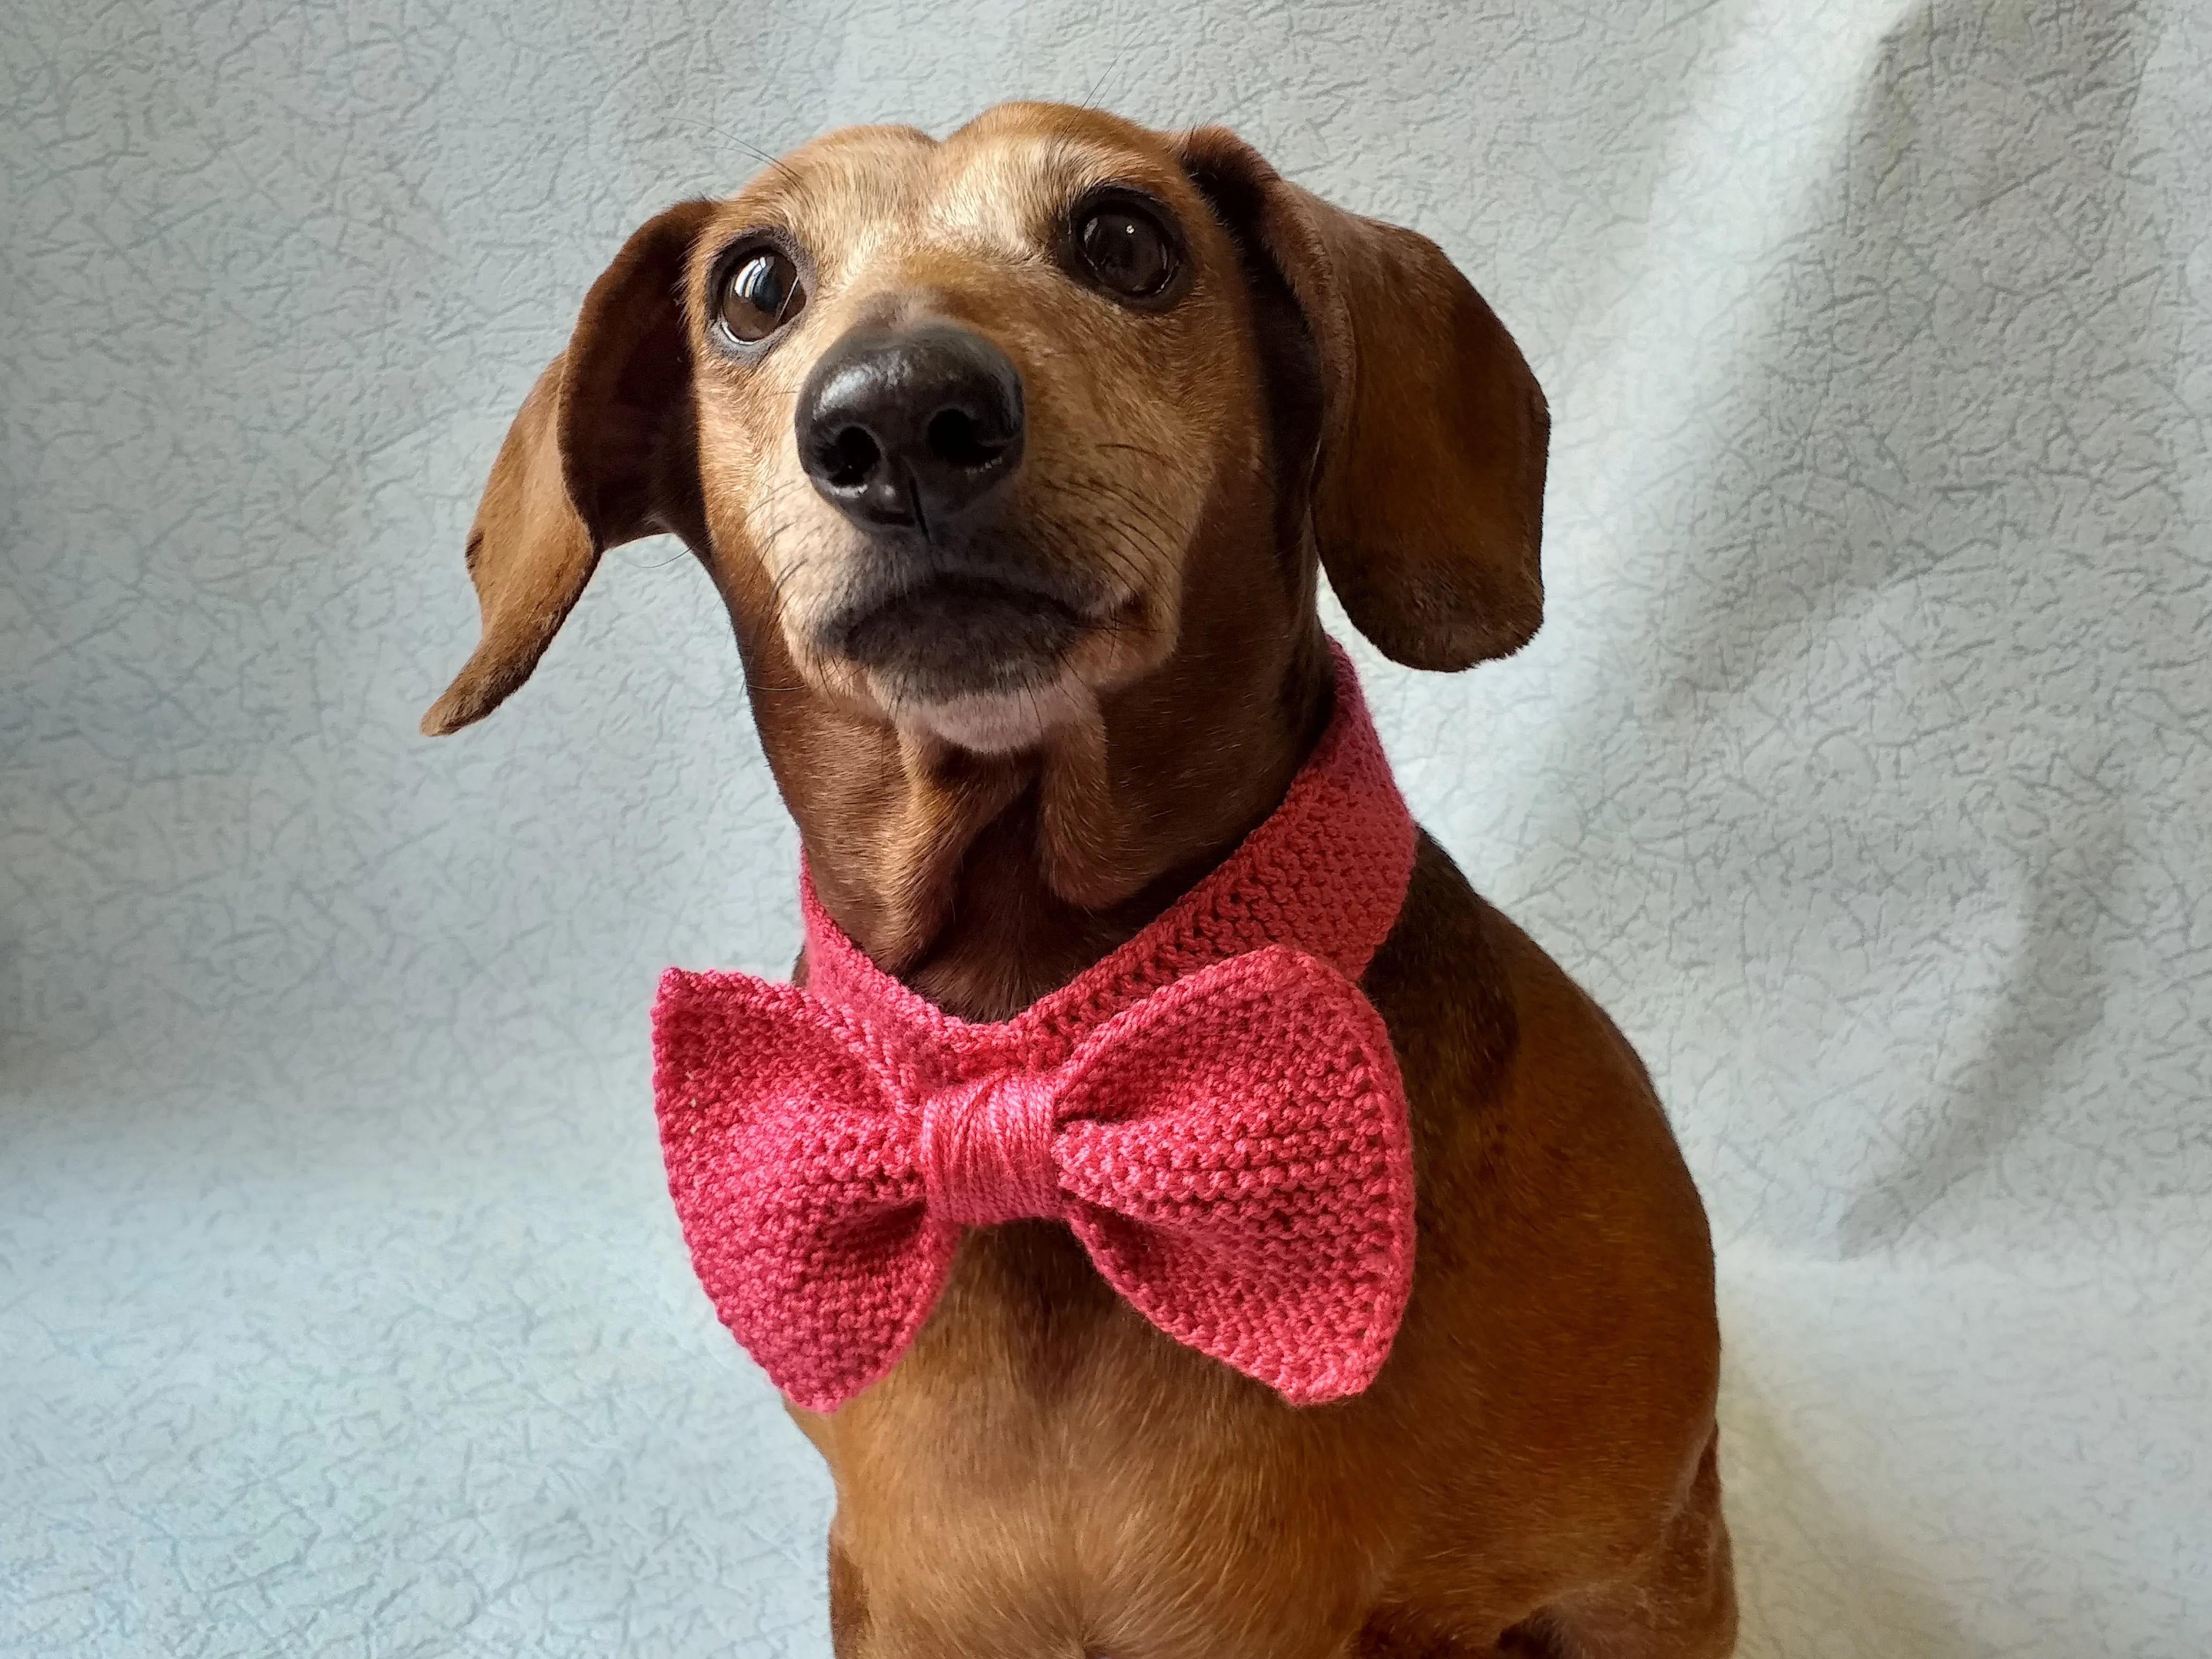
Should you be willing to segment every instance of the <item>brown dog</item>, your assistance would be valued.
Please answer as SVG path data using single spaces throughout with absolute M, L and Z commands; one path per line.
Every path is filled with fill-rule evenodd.
M 830 913 L 880 964 L 960 1017 L 1004 1018 L 1139 931 L 1273 809 L 1328 718 L 1331 679 L 1315 605 L 1318 562 L 1359 629 L 1400 663 L 1449 671 L 1517 649 L 1540 622 L 1538 540 L 1548 416 L 1521 354 L 1479 295 L 1425 239 L 1340 211 L 1290 185 L 1225 130 L 1160 135 L 1087 110 L 1015 104 L 939 141 L 905 127 L 846 130 L 805 147 L 726 201 L 684 203 L 640 228 L 589 292 L 570 343 L 528 395 L 495 465 L 467 547 L 484 637 L 423 727 L 445 733 L 486 714 L 526 678 L 607 547 L 665 530 L 690 545 L 727 600 L 766 750 Z M 1250 1659 L 1508 1652 L 1681 1659 L 1730 1650 L 1735 1615 L 1714 1444 L 1717 1339 L 1705 1218 L 1642 1065 L 1603 1012 L 1423 838 L 1402 915 L 1363 981 L 1400 1054 L 1416 1146 L 1419 1233 L 1414 1291 L 1389 1364 L 1363 1395 L 1304 1411 L 1161 1334 L 1106 1289 L 1064 1227 L 1036 1221 L 970 1231 L 935 1315 L 891 1375 L 831 1415 L 797 1414 L 836 1476 L 831 1621 L 838 1653 L 931 1659 Z

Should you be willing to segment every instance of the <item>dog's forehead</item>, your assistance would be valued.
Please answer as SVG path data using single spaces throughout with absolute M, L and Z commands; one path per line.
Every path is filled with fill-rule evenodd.
M 888 248 L 951 246 L 1017 261 L 1036 256 L 1076 198 L 1109 181 L 1175 194 L 1185 179 L 1166 142 L 1157 135 L 1092 111 L 1012 104 L 992 110 L 941 141 L 909 127 L 854 127 L 834 131 L 794 151 L 757 177 L 732 204 L 740 216 L 760 215 L 787 226 L 827 265 L 849 268 Z

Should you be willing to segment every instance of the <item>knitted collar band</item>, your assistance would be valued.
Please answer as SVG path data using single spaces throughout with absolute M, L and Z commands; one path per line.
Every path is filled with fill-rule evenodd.
M 802 860 L 801 884 L 809 994 L 896 1030 L 954 1037 L 959 1045 L 1057 1063 L 1090 1031 L 1155 990 L 1216 962 L 1272 945 L 1285 945 L 1328 963 L 1355 983 L 1394 925 L 1401 907 L 1413 859 L 1415 830 L 1367 708 L 1354 665 L 1342 647 L 1331 640 L 1334 702 L 1331 722 L 1275 811 L 1249 834 L 1229 858 L 1135 936 L 1066 985 L 1005 1022 L 972 1024 L 945 1013 L 877 967 L 824 910 Z
M 832 921 L 805 882 L 809 981 L 804 989 L 742 974 L 667 972 L 654 1007 L 655 1101 L 672 1193 L 698 1274 L 726 1324 L 795 1403 L 828 1412 L 890 1370 L 919 1333 L 945 1285 L 964 1229 L 1033 1218 L 1066 1224 L 1109 1285 L 1161 1331 L 1304 1406 L 1360 1392 L 1385 1360 L 1409 1291 L 1414 1242 L 1413 1168 L 1403 1088 L 1387 1030 L 1355 983 L 1396 920 L 1410 874 L 1415 836 L 1346 657 L 1337 650 L 1332 722 L 1279 807 L 1212 872 L 1119 950 L 1009 1021 L 984 1024 L 954 1019 L 876 967 Z

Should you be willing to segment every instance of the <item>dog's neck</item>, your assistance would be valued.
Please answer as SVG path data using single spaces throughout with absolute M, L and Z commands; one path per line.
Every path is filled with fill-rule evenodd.
M 1328 720 L 1331 672 L 1322 634 L 1308 611 L 1304 626 L 1272 640 L 1245 638 L 1233 623 L 1200 630 L 1144 683 L 1104 702 L 1095 720 L 1060 732 L 1036 754 L 989 758 L 908 738 L 833 709 L 805 692 L 756 696 L 765 744 L 799 828 L 816 887 L 829 914 L 876 963 L 949 1012 L 968 1019 L 1004 1019 L 1069 980 L 1139 930 L 1224 857 L 1279 802 Z

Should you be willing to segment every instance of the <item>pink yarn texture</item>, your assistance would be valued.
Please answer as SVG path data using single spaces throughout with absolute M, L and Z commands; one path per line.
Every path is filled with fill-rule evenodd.
M 1397 917 L 1411 870 L 1415 836 L 1348 661 L 1337 648 L 1335 713 L 1279 807 L 1219 866 L 1127 944 L 1009 1021 L 979 1024 L 951 1018 L 877 968 L 824 912 L 802 866 L 808 988 L 735 973 L 666 971 L 653 1009 L 656 1104 L 670 1187 L 697 1273 L 723 1321 L 786 1395 L 810 1410 L 831 1410 L 890 1370 L 931 1313 L 965 1227 L 1035 1217 L 1066 1223 L 1116 1292 L 1169 1336 L 1270 1386 L 1294 1406 L 1339 1399 L 1365 1389 L 1386 1358 L 1410 1287 L 1414 1237 L 1411 1153 L 1402 1085 L 1383 1022 L 1355 984 Z

